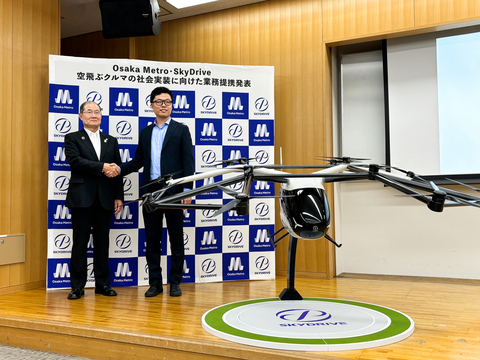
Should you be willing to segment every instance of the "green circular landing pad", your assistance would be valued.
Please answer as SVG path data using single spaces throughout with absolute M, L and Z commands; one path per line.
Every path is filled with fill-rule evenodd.
M 392 309 L 376 305 L 345 300 L 318 298 L 305 298 L 301 300 L 281 301 L 277 298 L 270 298 L 244 301 L 219 306 L 205 313 L 202 318 L 202 326 L 208 332 L 223 339 L 247 345 L 276 349 L 303 351 L 334 351 L 362 349 L 387 345 L 403 340 L 410 336 L 414 330 L 414 322 L 409 316 Z

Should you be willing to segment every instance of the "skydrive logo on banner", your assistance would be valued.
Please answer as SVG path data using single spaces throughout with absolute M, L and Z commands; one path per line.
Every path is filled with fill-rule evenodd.
M 223 160 L 253 157 L 252 164 L 274 164 L 274 73 L 272 67 L 258 67 L 189 63 L 169 63 L 123 59 L 94 59 L 51 55 L 50 60 L 48 134 L 48 237 L 47 288 L 69 288 L 70 258 L 72 242 L 71 211 L 64 204 L 70 181 L 70 168 L 65 151 L 64 139 L 67 134 L 83 129 L 83 123 L 78 116 L 80 104 L 86 101 L 93 101 L 99 105 L 102 111 L 101 131 L 117 138 L 122 164 L 135 159 L 140 131 L 155 122 L 155 115 L 150 105 L 150 93 L 155 87 L 164 86 L 173 91 L 172 118 L 188 126 L 194 148 L 195 172 L 199 173 L 219 168 L 218 163 Z M 183 282 L 203 282 L 245 279 L 273 279 L 275 275 L 274 250 L 266 237 L 265 227 L 274 228 L 274 202 L 267 198 L 274 195 L 274 183 L 252 182 L 251 196 L 263 197 L 250 204 L 250 215 L 240 217 L 233 209 L 217 217 L 212 210 L 184 210 L 184 230 L 185 260 Z M 145 256 L 146 244 L 142 210 L 138 203 L 125 204 L 120 214 L 111 217 L 110 246 L 110 274 L 113 286 L 127 286 L 148 285 L 148 269 Z M 139 199 L 143 168 L 123 178 L 125 203 Z M 225 204 L 233 198 L 219 189 L 195 196 L 194 203 L 212 203 Z M 169 239 L 165 224 L 161 246 L 161 259 L 165 283 L 171 263 Z M 94 286 L 93 265 L 94 244 L 91 237 L 87 249 L 88 275 L 87 286 Z M 198 187 L 227 179 L 231 174 L 199 180 L 193 186 Z M 228 186 L 234 191 L 243 191 L 243 182 Z

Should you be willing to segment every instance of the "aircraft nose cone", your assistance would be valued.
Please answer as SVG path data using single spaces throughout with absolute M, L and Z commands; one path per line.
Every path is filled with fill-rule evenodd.
M 308 195 L 302 199 L 300 207 L 302 210 L 300 214 L 304 221 L 308 224 L 317 224 L 321 222 L 324 218 L 324 208 L 323 204 L 319 201 L 318 197 L 312 195 Z

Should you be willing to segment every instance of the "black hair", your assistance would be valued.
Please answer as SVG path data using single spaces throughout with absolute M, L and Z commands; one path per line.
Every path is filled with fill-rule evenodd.
M 173 101 L 173 94 L 168 88 L 164 87 L 156 87 L 151 93 L 150 97 L 150 101 L 151 103 L 154 101 L 155 97 L 161 94 L 165 93 L 169 95 L 172 101 Z

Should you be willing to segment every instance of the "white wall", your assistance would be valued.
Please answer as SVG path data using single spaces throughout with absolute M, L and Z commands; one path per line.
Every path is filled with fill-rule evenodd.
M 480 172 L 480 164 L 477 134 L 480 127 L 477 120 L 480 113 L 478 109 L 478 95 L 480 91 L 479 81 L 480 77 L 478 53 L 480 27 L 468 28 L 387 40 L 390 119 L 390 127 L 391 161 L 393 165 L 426 175 L 447 174 L 476 173 Z M 437 54 L 437 41 L 440 37 L 445 38 L 440 53 L 442 66 L 438 67 Z M 476 33 L 468 36 L 455 36 L 470 32 Z M 439 93 L 439 82 L 441 86 Z
M 440 174 L 438 112 L 437 72 L 436 61 L 436 39 L 435 34 L 428 34 L 418 36 L 388 40 L 387 48 L 390 119 L 390 135 L 391 165 L 423 174 Z
M 424 204 L 409 198 L 396 196 L 398 192 L 372 180 L 352 183 L 339 183 L 335 185 L 335 240 L 343 245 L 340 249 L 336 249 L 337 275 L 344 272 L 374 274 L 421 276 L 472 279 L 480 279 L 480 209 L 471 207 L 446 208 L 443 213 L 433 213 Z M 438 150 L 438 103 L 436 89 L 436 69 L 435 38 L 430 34 L 388 41 L 390 109 L 391 126 L 392 164 L 422 174 L 438 174 L 438 157 L 431 155 Z M 356 146 L 350 146 L 351 153 L 341 155 L 355 157 L 357 152 L 362 153 L 363 147 L 361 142 Z M 362 118 L 362 111 L 357 111 L 357 125 L 371 120 Z M 406 64 L 411 66 L 410 70 L 392 73 L 395 68 L 400 69 Z M 403 140 L 392 139 L 400 133 L 404 135 Z M 336 145 L 337 150 L 342 148 L 340 140 Z M 355 109 L 349 109 L 349 113 L 355 113 Z M 457 186 L 456 190 L 465 191 Z
M 369 52 L 346 55 L 341 57 L 341 106 L 342 126 L 341 130 L 342 136 L 341 153 L 347 156 L 362 158 L 367 158 L 376 163 L 385 164 L 385 135 L 383 73 L 382 56 L 382 51 L 371 51 Z
M 442 213 L 434 213 L 423 204 L 410 198 L 394 196 L 399 193 L 391 188 L 384 188 L 381 183 L 370 181 L 337 184 L 337 198 L 335 216 L 336 241 L 343 244 L 341 248 L 336 250 L 337 274 L 345 272 L 371 274 L 421 276 L 472 279 L 480 279 L 480 209 L 471 207 L 446 208 Z

